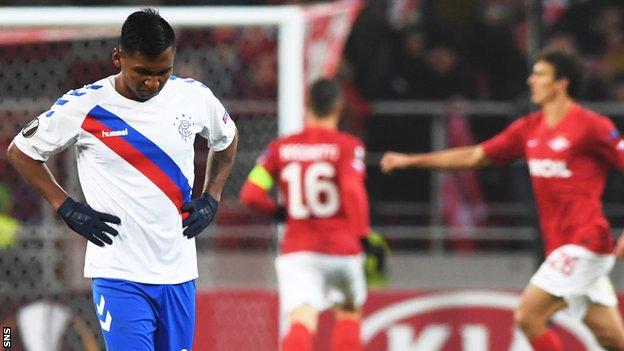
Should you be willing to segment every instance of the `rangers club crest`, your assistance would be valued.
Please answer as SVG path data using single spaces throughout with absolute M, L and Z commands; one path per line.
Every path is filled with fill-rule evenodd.
M 192 121 L 192 117 L 188 116 L 188 117 L 184 114 L 176 118 L 174 125 L 177 129 L 183 140 L 186 141 L 192 139 L 193 134 L 191 130 L 195 123 Z

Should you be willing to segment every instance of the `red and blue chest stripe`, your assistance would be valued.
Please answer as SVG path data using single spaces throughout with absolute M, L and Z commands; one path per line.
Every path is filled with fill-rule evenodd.
M 87 115 L 82 124 L 82 129 L 90 133 L 149 179 L 172 201 L 179 212 L 182 205 L 191 200 L 191 194 L 192 190 L 187 179 L 177 164 L 157 145 L 132 127 L 125 121 L 111 112 L 99 106 L 95 106 Z M 119 136 L 110 136 L 109 133 L 123 131 Z

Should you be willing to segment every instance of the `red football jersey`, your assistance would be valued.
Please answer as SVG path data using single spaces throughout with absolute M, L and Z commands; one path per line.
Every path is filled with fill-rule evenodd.
M 287 213 L 287 228 L 281 249 L 282 253 L 305 251 L 342 255 L 355 254 L 361 252 L 360 238 L 369 232 L 368 201 L 364 184 L 365 178 L 364 147 L 361 141 L 355 137 L 332 129 L 307 127 L 300 133 L 276 140 L 270 144 L 259 162 L 279 183 L 279 187 Z
M 624 171 L 624 142 L 614 125 L 609 119 L 584 108 L 575 103 L 557 126 L 549 127 L 541 111 L 528 115 L 517 120 L 505 130 L 482 144 L 485 152 L 489 159 L 496 164 L 502 165 L 519 158 L 526 158 L 529 168 L 544 242 L 547 254 L 565 244 L 575 244 L 583 246 L 597 253 L 610 253 L 613 249 L 613 240 L 610 227 L 603 213 L 601 200 L 609 165 Z

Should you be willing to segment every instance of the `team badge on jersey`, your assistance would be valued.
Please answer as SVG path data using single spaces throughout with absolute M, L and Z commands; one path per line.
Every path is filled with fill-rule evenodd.
M 192 122 L 192 117 L 187 117 L 186 115 L 182 114 L 181 116 L 177 117 L 176 116 L 176 121 L 174 122 L 174 126 L 176 126 L 179 133 L 182 137 L 184 141 L 187 141 L 192 138 L 192 133 L 191 129 L 194 124 L 194 122 Z
M 570 146 L 570 142 L 568 139 L 563 136 L 559 136 L 550 140 L 548 143 L 549 147 L 553 150 L 559 152 L 563 151 L 569 148 Z
M 38 129 L 39 123 L 39 119 L 35 118 L 24 127 L 21 132 L 22 134 L 25 138 L 29 138 L 33 136 L 36 132 Z

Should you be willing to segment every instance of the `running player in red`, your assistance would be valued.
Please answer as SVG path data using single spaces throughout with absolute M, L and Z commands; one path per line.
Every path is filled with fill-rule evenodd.
M 563 350 L 558 336 L 547 327 L 553 313 L 565 308 L 583 320 L 596 337 L 598 343 L 608 350 L 624 350 L 624 327 L 617 306 L 617 298 L 608 276 L 614 264 L 615 254 L 621 257 L 624 252 L 624 239 L 620 239 L 615 251 L 610 227 L 602 211 L 601 199 L 609 166 L 624 171 L 624 141 L 610 120 L 581 106 L 573 99 L 579 91 L 583 73 L 582 67 L 574 57 L 558 52 L 543 53 L 536 61 L 527 82 L 530 87 L 532 102 L 540 106 L 540 110 L 517 120 L 501 133 L 478 145 L 421 154 L 386 153 L 380 163 L 383 172 L 414 167 L 441 170 L 477 169 L 491 164 L 503 165 L 521 157 L 527 160 L 533 186 L 547 258 L 532 278 L 523 293 L 515 314 L 516 322 L 536 351 L 550 351 Z
M 272 142 L 251 172 L 239 195 L 242 203 L 260 211 L 274 215 L 280 212 L 280 206 L 268 193 L 276 179 L 284 200 L 287 228 L 276 263 L 281 309 L 288 314 L 290 327 L 282 342 L 282 351 L 307 351 L 312 349 L 319 312 L 334 307 L 336 322 L 333 330 L 332 351 L 361 351 L 360 334 L 361 309 L 366 299 L 366 285 L 361 244 L 369 230 L 368 200 L 364 182 L 365 177 L 364 152 L 363 142 L 352 136 L 336 130 L 343 104 L 338 82 L 322 78 L 310 87 L 305 129 L 301 132 Z

